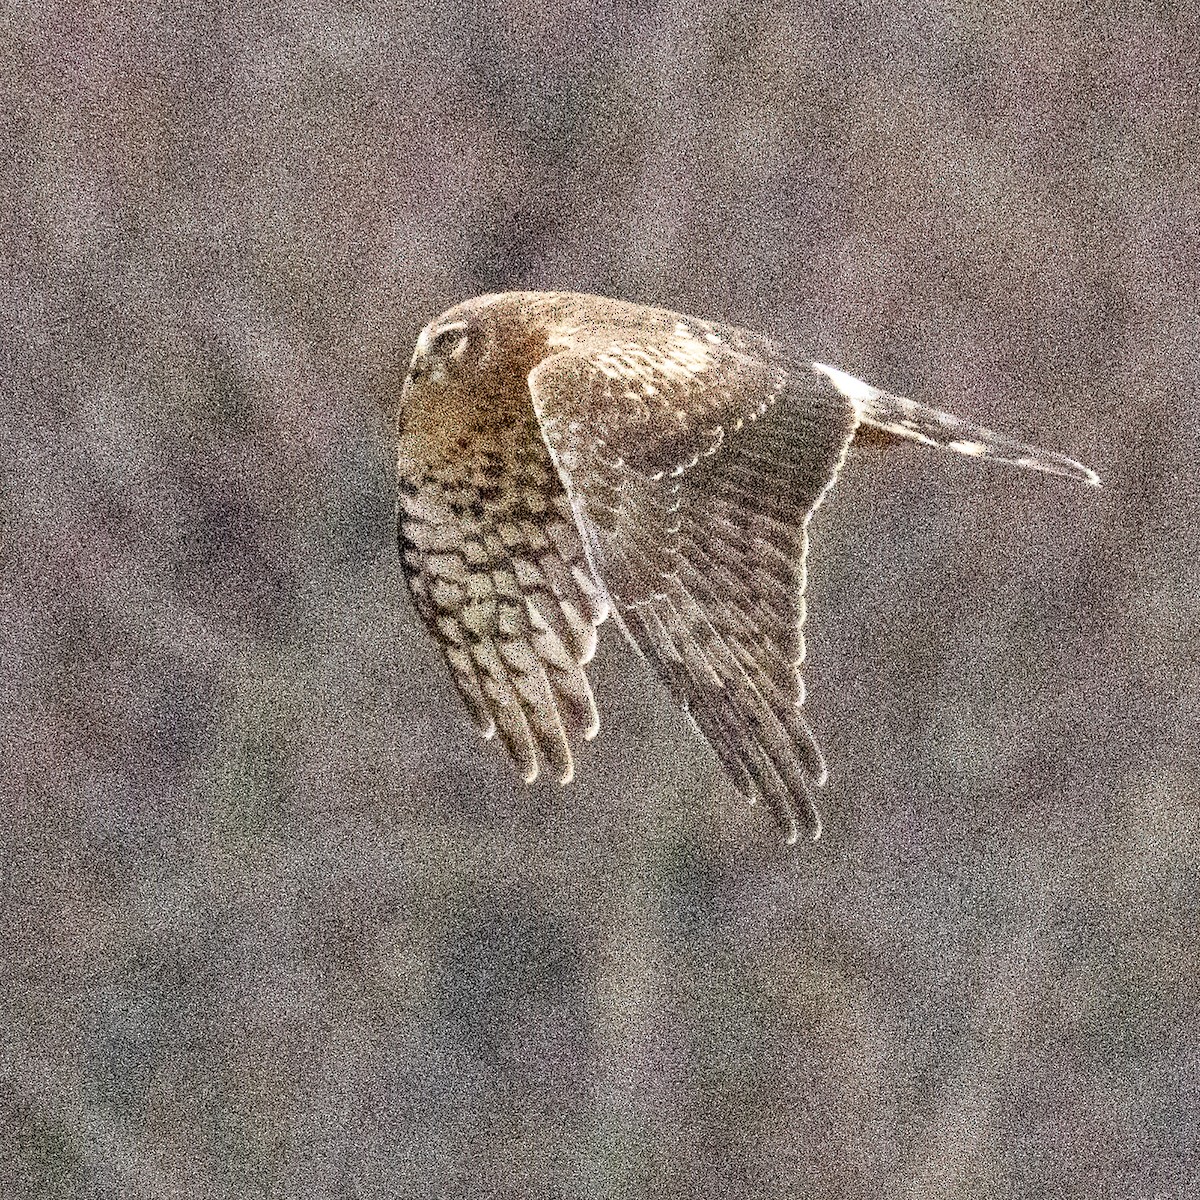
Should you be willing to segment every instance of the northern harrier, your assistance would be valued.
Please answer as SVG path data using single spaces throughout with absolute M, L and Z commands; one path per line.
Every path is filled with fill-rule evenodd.
M 399 423 L 399 544 L 417 611 L 442 647 L 458 689 L 486 738 L 497 734 L 528 783 L 544 768 L 565 783 L 573 775 L 572 746 L 595 735 L 600 724 L 585 668 L 595 651 L 598 627 L 611 613 L 711 745 L 740 793 L 765 803 L 791 843 L 801 826 L 815 839 L 821 829 L 812 794 L 828 774 L 803 712 L 806 525 L 836 477 L 856 432 L 876 442 L 911 441 L 1098 485 L 1098 476 L 1081 464 L 878 389 L 828 365 L 803 360 L 763 335 L 662 310 L 582 294 L 526 292 L 484 296 L 453 307 L 422 330 L 405 384 Z

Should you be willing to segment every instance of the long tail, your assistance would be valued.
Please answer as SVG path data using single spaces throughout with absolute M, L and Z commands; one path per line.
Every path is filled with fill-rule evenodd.
M 1098 474 L 1077 461 L 1057 452 L 1041 449 L 981 426 L 972 424 L 954 415 L 878 389 L 838 369 L 814 362 L 814 372 L 825 377 L 842 394 L 859 406 L 861 428 L 969 456 L 1078 480 L 1094 487 L 1102 485 Z

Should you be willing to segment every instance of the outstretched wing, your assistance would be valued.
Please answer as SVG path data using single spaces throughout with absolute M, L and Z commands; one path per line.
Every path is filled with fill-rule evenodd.
M 825 763 L 801 714 L 806 525 L 839 469 L 857 422 L 857 406 L 814 374 L 795 374 L 765 337 L 672 314 L 643 311 L 640 328 L 624 323 L 564 332 L 557 340 L 560 349 L 531 372 L 530 387 L 544 435 L 566 484 L 594 573 L 606 589 L 625 628 L 712 746 L 742 794 L 765 802 L 793 842 L 799 821 L 813 838 L 821 823 L 809 793 L 825 782 Z
M 569 503 L 532 414 L 527 419 L 472 445 L 466 453 L 432 463 L 408 463 L 400 476 L 398 509 L 401 558 L 418 612 L 441 645 L 457 688 L 486 737 L 499 736 L 528 783 L 535 780 L 543 763 L 565 783 L 573 774 L 572 745 L 595 735 L 599 723 L 585 667 L 596 647 L 596 628 L 607 616 L 608 603 L 591 576 Z

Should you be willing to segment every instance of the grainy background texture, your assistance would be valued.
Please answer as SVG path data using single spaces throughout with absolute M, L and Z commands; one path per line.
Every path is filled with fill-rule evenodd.
M 0 17 L 3 670 L 0 674 L 0 1197 L 1182 1197 L 1200 1194 L 1198 1098 L 1200 515 L 1200 166 L 1198 36 L 1182 4 L 817 4 L 401 1 L 191 9 L 164 4 L 6 4 Z M 473 731 L 406 597 L 394 549 L 391 420 L 413 341 L 424 321 L 464 296 L 513 287 L 593 290 L 760 328 L 875 382 L 1078 456 L 1104 474 L 1103 492 L 915 450 L 855 455 L 816 522 L 810 579 L 810 715 L 832 765 L 822 842 L 784 854 L 611 625 L 593 671 L 605 726 L 570 788 L 524 788 Z

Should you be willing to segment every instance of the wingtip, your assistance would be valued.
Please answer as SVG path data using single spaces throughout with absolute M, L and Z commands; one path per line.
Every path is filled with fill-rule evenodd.
M 1063 459 L 1062 464 L 1063 469 L 1059 473 L 1067 477 L 1074 478 L 1088 487 L 1100 489 L 1103 485 L 1100 475 L 1096 471 L 1082 463 L 1072 459 Z
M 812 827 L 810 833 L 810 841 L 814 843 L 818 842 L 821 838 L 823 830 L 823 826 L 819 814 L 814 810 L 812 816 Z
M 793 825 L 789 831 L 785 839 L 785 845 L 790 848 L 796 846 L 800 840 L 800 831 L 797 825 Z M 815 843 L 821 839 L 822 833 L 822 828 L 819 818 L 812 829 L 808 831 L 808 841 Z
M 823 828 L 820 816 L 814 807 L 809 805 L 806 813 L 804 830 L 808 840 L 815 843 L 821 838 Z M 789 820 L 785 838 L 785 845 L 790 848 L 796 846 L 801 839 L 801 826 L 796 813 L 792 811 L 789 815 Z

